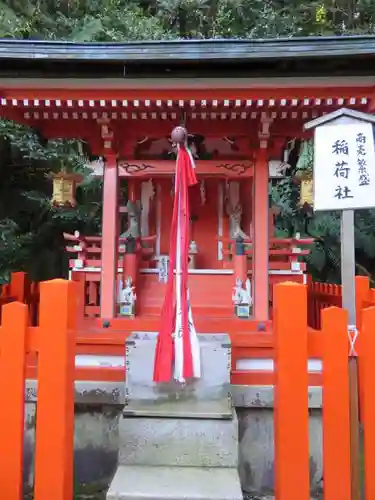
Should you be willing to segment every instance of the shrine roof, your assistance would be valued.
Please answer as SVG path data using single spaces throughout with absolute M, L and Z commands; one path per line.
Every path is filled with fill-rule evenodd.
M 343 106 L 351 107 L 359 111 L 375 111 L 375 36 L 341 36 L 337 37 L 317 37 L 243 40 L 224 39 L 212 40 L 178 40 L 111 43 L 78 43 L 74 42 L 0 39 L 0 116 L 32 125 L 41 130 L 45 124 L 44 134 L 51 133 L 51 123 L 55 124 L 52 134 L 77 134 L 76 128 L 82 128 L 81 121 L 93 122 L 110 120 L 121 128 L 123 121 L 142 122 L 142 134 L 155 135 L 155 126 L 160 133 L 161 122 L 165 124 L 164 136 L 170 133 L 171 123 L 185 119 L 187 124 L 199 122 L 206 134 L 212 120 L 225 136 L 228 132 L 228 121 L 234 134 L 233 122 L 237 123 L 237 136 L 248 127 L 247 120 L 259 121 L 266 112 L 284 129 L 287 122 L 303 123 Z
M 236 68 L 236 74 L 247 72 L 269 76 L 276 74 L 300 74 L 306 72 L 306 65 L 311 74 L 330 74 L 333 67 L 336 73 L 355 74 L 371 74 L 372 64 L 367 67 L 363 65 L 363 59 L 375 59 L 375 36 L 342 36 L 338 37 L 321 37 L 237 40 L 230 39 L 146 41 L 117 43 L 79 43 L 63 41 L 45 41 L 0 39 L 0 76 L 36 76 L 47 71 L 53 76 L 60 76 L 63 70 L 66 78 L 76 75 L 89 76 L 107 75 L 116 77 L 133 76 L 160 76 L 169 72 L 199 70 L 199 75 L 216 69 L 218 74 L 224 74 L 228 67 Z
M 367 55 L 375 55 L 375 36 L 297 37 L 290 38 L 241 40 L 237 39 L 147 41 L 107 43 L 80 43 L 65 41 L 48 41 L 0 39 L 0 59 L 67 60 L 89 61 L 93 60 L 106 61 L 156 61 L 170 61 L 245 60 L 253 60 L 267 58 L 292 58 L 331 57 Z

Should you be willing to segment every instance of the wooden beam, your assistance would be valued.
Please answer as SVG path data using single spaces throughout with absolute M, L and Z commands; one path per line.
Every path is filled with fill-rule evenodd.
M 228 100 L 249 99 L 278 99 L 330 98 L 334 96 L 345 99 L 359 97 L 357 98 L 372 96 L 374 92 L 374 86 L 348 87 L 299 87 L 281 88 L 276 86 L 272 88 L 266 88 L 262 87 L 245 89 L 241 88 L 214 89 L 210 88 L 198 89 L 193 87 L 182 89 L 142 89 L 136 88 L 124 89 L 69 89 L 69 80 L 67 80 L 62 88 L 58 89 L 6 88 L 5 83 L 2 87 L 2 97 L 8 99 L 20 99 L 81 100 L 110 100 L 117 99 L 122 100 L 126 99 L 169 100 L 182 99 L 193 100 L 198 98 L 203 100 L 222 99 Z

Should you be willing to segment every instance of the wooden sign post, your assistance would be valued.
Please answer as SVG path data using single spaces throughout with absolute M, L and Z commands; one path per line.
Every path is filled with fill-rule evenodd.
M 351 500 L 360 500 L 359 461 L 359 428 L 357 362 L 355 345 L 360 325 L 356 325 L 355 256 L 354 212 L 357 209 L 375 208 L 375 155 L 373 125 L 375 121 L 375 116 L 344 108 L 323 116 L 305 124 L 305 130 L 314 129 L 314 211 L 341 211 L 341 259 L 342 305 L 348 312 L 348 334 L 350 341 L 349 364 L 350 414 L 351 436 Z

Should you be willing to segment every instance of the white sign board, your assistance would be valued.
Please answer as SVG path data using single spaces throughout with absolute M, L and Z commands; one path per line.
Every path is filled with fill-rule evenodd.
M 375 207 L 375 162 L 374 141 L 372 124 L 359 122 L 354 124 L 323 125 L 315 129 L 314 144 L 314 210 L 321 211 L 371 208 Z

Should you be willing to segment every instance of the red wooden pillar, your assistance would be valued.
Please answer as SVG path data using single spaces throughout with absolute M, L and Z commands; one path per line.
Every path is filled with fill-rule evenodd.
M 324 494 L 326 499 L 351 500 L 351 459 L 350 418 L 348 348 L 348 312 L 340 308 L 331 307 L 322 311 L 321 318 L 322 323 L 323 359 L 323 460 Z
M 15 272 L 11 274 L 10 290 L 10 294 L 12 298 L 19 302 L 24 303 L 25 301 L 25 287 L 27 278 L 25 272 Z
M 128 184 L 128 199 L 133 202 L 140 201 L 141 197 L 141 183 L 139 179 L 129 179 Z
M 251 230 L 252 222 L 252 213 L 253 205 L 252 201 L 253 197 L 253 178 L 246 178 L 241 181 L 240 188 L 240 195 L 241 203 L 243 208 L 242 221 L 242 228 L 246 235 L 252 238 Z
M 125 286 L 125 282 L 128 277 L 132 279 L 133 286 L 136 286 L 137 277 L 138 273 L 138 256 L 135 248 L 134 252 L 125 253 L 123 261 L 123 286 Z
M 68 500 L 73 499 L 74 479 L 74 398 L 76 327 L 77 288 L 73 282 L 57 279 L 52 281 L 41 283 L 40 291 L 41 295 L 40 306 L 40 325 L 38 329 L 38 396 L 36 412 L 35 445 L 35 479 L 34 496 L 35 500 Z M 51 403 L 56 413 L 51 420 Z
M 371 307 L 363 311 L 362 316 L 362 327 L 360 335 L 359 354 L 359 361 L 361 369 L 362 383 L 362 403 L 361 408 L 364 431 L 364 480 L 365 498 L 369 500 L 375 498 L 375 428 L 374 424 L 375 416 L 375 400 L 373 396 L 375 357 L 375 338 L 374 334 L 375 326 L 375 308 Z
M 127 250 L 124 255 L 123 262 L 123 287 L 125 284 L 126 279 L 130 277 L 132 280 L 133 286 L 136 286 L 137 277 L 138 273 L 138 269 L 141 258 L 140 243 L 141 242 L 137 241 L 134 248 L 129 251 L 129 248 L 127 244 Z M 128 179 L 128 200 L 134 203 L 141 201 L 141 179 Z
M 307 302 L 306 287 L 295 283 L 278 283 L 274 289 L 274 312 L 273 310 L 275 347 L 274 351 L 275 369 L 274 385 L 275 389 L 274 416 L 275 448 L 275 496 L 277 500 L 310 500 L 309 461 L 309 424 L 308 401 L 308 352 L 307 329 Z M 336 496 L 337 500 L 342 497 Z
M 364 304 L 369 294 L 370 286 L 369 278 L 366 276 L 356 276 L 356 319 L 357 329 L 361 329 L 362 314 L 362 310 L 366 307 Z
M 268 174 L 268 160 L 267 149 L 260 149 L 256 156 L 254 172 L 253 213 L 253 281 L 254 319 L 264 321 L 269 319 L 269 219 Z
M 117 158 L 113 153 L 107 156 L 104 172 L 103 199 L 102 236 L 102 252 L 101 275 L 101 309 L 100 314 L 102 319 L 110 319 L 115 316 L 116 296 L 116 282 L 118 259 L 118 181 L 118 173 Z
M 234 254 L 233 258 L 234 262 L 234 266 L 235 284 L 238 278 L 240 280 L 244 286 L 247 279 L 247 257 L 245 253 L 244 244 L 241 242 L 236 242 Z

